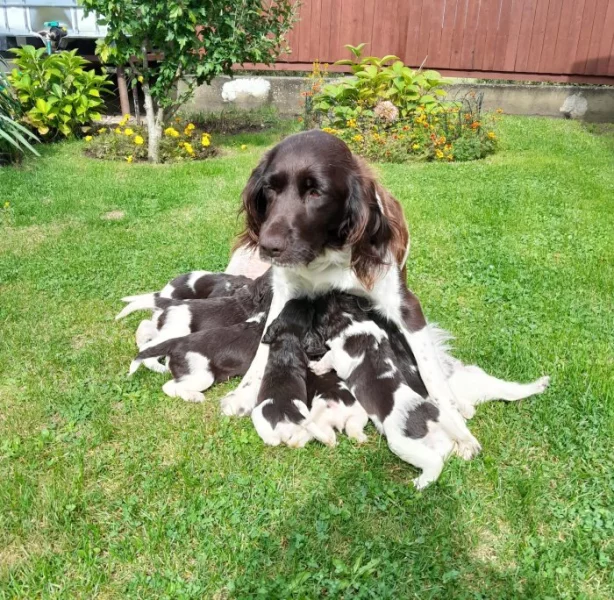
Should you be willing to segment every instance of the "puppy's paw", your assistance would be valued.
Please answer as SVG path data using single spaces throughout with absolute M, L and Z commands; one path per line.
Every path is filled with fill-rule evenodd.
M 181 390 L 178 394 L 184 401 L 188 402 L 197 403 L 201 403 L 205 401 L 205 396 L 202 392 L 191 390 Z
M 534 382 L 535 394 L 540 394 L 544 392 L 549 386 L 550 382 L 550 376 L 543 376 Z
M 221 409 L 223 414 L 227 416 L 246 416 L 250 414 L 254 405 L 252 394 L 245 391 L 245 389 L 238 389 L 226 395 L 221 401 Z
M 364 432 L 360 432 L 358 433 L 348 434 L 348 438 L 355 440 L 356 442 L 360 444 L 365 443 L 368 441 L 368 437 Z
M 321 376 L 331 371 L 329 367 L 321 361 L 311 361 L 309 365 L 310 368 L 315 375 Z
M 475 437 L 471 436 L 468 440 L 459 441 L 457 444 L 456 454 L 465 460 L 470 460 L 476 456 L 481 450 L 481 445 Z
M 467 402 L 458 400 L 456 403 L 456 406 L 461 415 L 466 421 L 474 417 L 476 411 L 475 406 Z
M 313 438 L 305 429 L 292 435 L 287 442 L 287 447 L 298 448 L 302 448 Z
M 420 491 L 424 489 L 430 485 L 433 481 L 433 480 L 423 474 L 413 480 L 413 483 L 416 489 L 416 490 Z

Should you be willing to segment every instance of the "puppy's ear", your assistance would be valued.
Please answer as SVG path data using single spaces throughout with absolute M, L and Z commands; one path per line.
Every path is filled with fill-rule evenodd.
M 245 213 L 245 227 L 242 233 L 238 236 L 233 249 L 244 247 L 254 248 L 258 244 L 260 229 L 266 214 L 266 200 L 263 187 L 263 177 L 270 162 L 271 154 L 267 153 L 261 160 L 257 167 L 253 170 L 249 179 L 242 193 L 242 205 L 238 213 Z

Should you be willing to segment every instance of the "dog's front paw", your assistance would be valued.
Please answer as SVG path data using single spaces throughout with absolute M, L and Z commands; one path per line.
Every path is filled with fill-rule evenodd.
M 221 409 L 223 414 L 227 416 L 246 416 L 250 414 L 255 404 L 253 395 L 248 388 L 238 388 L 226 395 L 221 401 Z

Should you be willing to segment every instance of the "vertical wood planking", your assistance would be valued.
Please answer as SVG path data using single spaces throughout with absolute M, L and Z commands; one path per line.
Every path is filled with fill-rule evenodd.
M 320 52 L 321 44 L 320 46 L 321 27 L 322 2 L 326 0 L 310 0 L 312 4 L 312 8 L 310 28 L 309 51 L 306 60 L 312 62 L 319 58 Z
M 503 0 L 489 0 L 490 5 L 486 22 L 486 28 L 484 42 L 484 46 L 481 64 L 481 70 L 492 70 L 494 64 L 499 22 L 500 16 L 502 9 Z
M 466 24 L 467 13 L 469 2 L 472 0 L 457 0 L 457 6 L 455 22 L 452 37 L 452 42 L 449 60 L 450 68 L 462 68 L 461 63 L 461 55 Z
M 549 5 L 556 3 L 560 0 L 538 0 L 535 12 L 530 46 L 526 63 L 526 71 L 534 71 L 538 70 L 546 32 Z M 579 3 L 585 0 L 578 0 Z
M 427 46 L 427 53 L 429 57 L 427 63 L 430 68 L 438 68 L 440 61 L 441 27 L 442 29 L 443 13 L 445 8 L 446 0 L 430 0 L 431 8 L 429 23 L 429 32 Z
M 498 23 L 498 27 L 495 45 L 493 69 L 500 71 L 504 70 L 504 66 L 506 50 L 509 40 L 509 33 L 510 33 L 512 10 L 515 3 L 511 0 L 503 0 Z
M 598 0 L 586 0 L 584 7 L 580 34 L 574 60 L 576 67 L 576 72 L 581 73 L 585 72 L 588 55 L 593 24 L 594 22 Z
M 520 71 L 525 71 L 530 47 L 531 37 L 534 20 L 535 11 L 536 11 L 537 0 L 525 0 L 524 7 L 522 13 L 522 20 L 520 29 L 516 56 L 516 60 L 514 64 L 514 69 Z
M 332 8 L 333 0 L 321 0 L 320 32 L 319 41 L 319 47 L 317 56 L 312 56 L 313 60 L 318 60 L 323 63 L 330 61 L 330 54 L 331 50 L 330 43 Z
M 550 0 L 548 9 L 547 18 L 542 47 L 539 63 L 537 67 L 538 71 L 544 71 L 550 66 L 554 58 L 556 43 L 559 31 L 559 26 L 563 4 L 561 0 Z
M 604 21 L 604 26 L 599 47 L 599 56 L 597 61 L 597 65 L 595 73 L 598 75 L 608 75 L 608 68 L 611 58 L 614 39 L 614 2 L 610 1 L 608 4 L 606 15 Z
M 423 0 L 409 0 L 410 4 L 409 23 L 405 47 L 405 60 L 409 65 L 416 66 L 420 64 L 423 58 L 419 58 L 419 50 L 420 28 L 421 21 L 424 4 Z
M 591 34 L 591 40 L 589 46 L 588 58 L 585 69 L 585 73 L 593 74 L 597 71 L 599 56 L 601 37 L 604 30 L 604 23 L 608 7 L 609 0 L 599 0 L 596 10 L 595 17 Z
M 372 55 L 396 54 L 409 65 L 416 67 L 428 56 L 425 66 L 430 68 L 493 72 L 528 75 L 532 74 L 614 76 L 614 0 L 303 0 L 299 9 L 300 20 L 287 37 L 293 54 L 281 56 L 281 61 L 309 64 L 315 60 L 330 63 L 349 56 L 343 45 L 366 42 L 365 54 Z
M 439 65 L 449 65 L 452 46 L 454 39 L 456 20 L 458 15 L 460 0 L 447 0 L 445 7 L 445 11 L 443 25 L 441 33 L 440 47 L 439 51 L 438 60 Z
M 479 0 L 469 0 L 462 46 L 459 69 L 471 69 L 476 40 L 477 24 L 479 13 Z

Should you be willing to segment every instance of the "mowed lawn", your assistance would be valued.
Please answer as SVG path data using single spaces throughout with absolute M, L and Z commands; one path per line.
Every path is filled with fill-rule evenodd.
M 454 333 L 457 356 L 500 377 L 525 381 L 549 373 L 553 384 L 545 395 L 515 404 L 494 403 L 481 407 L 470 425 L 484 452 L 470 463 L 452 457 L 438 483 L 421 494 L 411 487 L 416 471 L 393 455 L 371 426 L 368 443 L 360 447 L 343 437 L 335 450 L 313 443 L 301 450 L 264 447 L 249 420 L 221 417 L 218 400 L 236 381 L 211 389 L 204 405 L 187 404 L 160 392 L 166 377 L 142 370 L 131 380 L 125 376 L 135 351 L 134 332 L 141 314 L 115 323 L 122 295 L 158 289 L 173 276 L 194 269 L 223 270 L 235 232 L 241 188 L 264 150 L 281 137 L 277 132 L 229 138 L 220 157 L 206 162 L 161 166 L 100 162 L 82 157 L 83 141 L 42 148 L 43 158 L 0 170 L 0 206 L 9 201 L 0 234 L 0 598 L 297 598 L 396 599 L 507 598 L 613 598 L 614 583 L 614 132 L 567 121 L 506 117 L 501 125 L 502 152 L 484 161 L 461 164 L 377 165 L 381 180 L 403 204 L 413 237 L 408 276 L 429 317 Z

